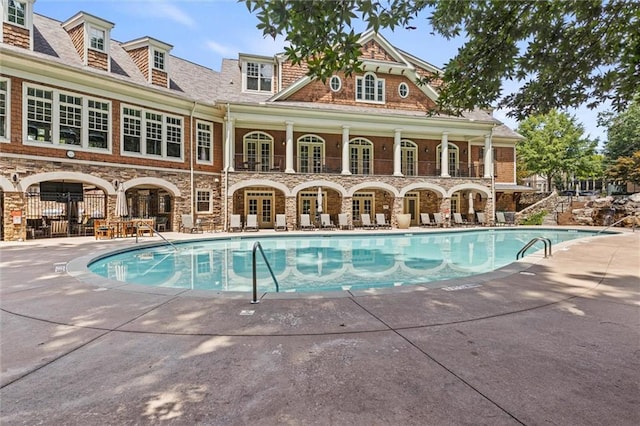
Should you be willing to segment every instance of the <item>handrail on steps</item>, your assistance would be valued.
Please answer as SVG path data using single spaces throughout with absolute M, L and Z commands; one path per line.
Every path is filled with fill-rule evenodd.
M 545 237 L 535 237 L 530 241 L 518 252 L 516 256 L 517 261 L 521 256 L 523 257 L 525 252 L 537 242 L 542 240 L 544 244 L 544 253 L 545 253 L 544 257 L 546 258 L 552 256 L 552 244 L 550 239 Z M 548 253 L 547 251 L 548 248 Z
M 138 228 L 143 227 L 145 227 L 149 229 L 155 233 L 159 236 L 176 251 L 178 251 L 178 248 L 173 243 L 166 239 L 163 235 L 148 224 L 146 223 L 137 223 L 135 227 L 136 228 L 135 232 L 136 236 L 136 243 L 138 243 Z
M 609 228 L 614 226 L 620 223 L 626 219 L 637 216 L 636 214 L 632 214 L 624 217 L 613 223 L 607 226 L 596 233 L 596 235 L 597 235 L 603 232 Z M 632 228 L 633 232 L 635 232 L 636 225 L 636 221 L 634 221 Z
M 276 288 L 276 292 L 279 292 L 279 284 L 265 255 L 261 245 L 257 240 L 253 245 L 252 252 L 252 261 L 253 283 L 253 298 L 251 302 L 253 304 L 259 303 L 259 300 L 257 298 L 257 284 L 256 261 L 256 250 L 259 249 L 271 275 L 275 284 Z

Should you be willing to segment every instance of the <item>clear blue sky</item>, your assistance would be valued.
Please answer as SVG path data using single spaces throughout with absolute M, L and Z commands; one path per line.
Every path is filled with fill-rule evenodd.
M 284 41 L 280 38 L 276 40 L 265 38 L 257 28 L 257 18 L 248 11 L 244 3 L 230 0 L 37 0 L 34 5 L 35 12 L 63 22 L 81 10 L 116 24 L 111 33 L 112 39 L 123 42 L 146 36 L 150 36 L 173 46 L 172 54 L 176 56 L 219 71 L 222 58 L 237 58 L 238 53 L 270 55 L 283 51 Z M 447 41 L 431 34 L 427 21 L 423 17 L 415 21 L 416 30 L 399 29 L 395 32 L 385 31 L 381 33 L 391 44 L 441 68 L 454 55 L 461 44 L 461 40 Z M 585 128 L 586 133 L 595 138 L 606 139 L 605 130 L 596 126 L 597 112 L 582 108 L 571 112 Z M 518 123 L 506 117 L 504 111 L 495 111 L 496 117 L 515 129 Z

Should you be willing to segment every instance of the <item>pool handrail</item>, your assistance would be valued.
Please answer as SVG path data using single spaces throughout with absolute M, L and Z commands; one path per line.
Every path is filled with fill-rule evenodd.
M 257 298 L 257 284 L 256 261 L 256 250 L 259 249 L 271 275 L 275 284 L 276 288 L 276 292 L 279 292 L 279 284 L 265 255 L 260 242 L 256 241 L 253 246 L 252 251 L 252 262 L 253 284 L 253 298 L 251 302 L 253 304 L 259 303 L 259 300 Z
M 618 224 L 629 218 L 637 216 L 637 214 L 633 214 L 624 217 L 613 223 L 607 226 L 596 233 L 596 235 L 597 235 L 603 232 L 609 228 L 613 227 Z M 633 232 L 635 232 L 636 222 L 635 220 L 632 227 Z
M 151 230 L 159 236 L 177 252 L 178 250 L 177 246 L 176 246 L 171 242 L 164 237 L 161 233 L 153 229 L 149 224 L 145 223 L 138 223 L 137 222 L 135 231 L 136 239 L 136 243 L 138 243 L 138 231 L 139 227 L 146 227 Z
M 544 257 L 546 258 L 552 256 L 552 244 L 550 239 L 545 237 L 536 237 L 531 240 L 518 252 L 516 256 L 516 260 L 525 255 L 523 254 L 538 241 L 543 241 L 544 245 Z M 548 253 L 546 252 L 548 247 Z

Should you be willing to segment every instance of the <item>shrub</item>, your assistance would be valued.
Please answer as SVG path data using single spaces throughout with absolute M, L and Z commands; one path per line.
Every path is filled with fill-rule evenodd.
M 544 218 L 547 214 L 547 210 L 543 210 L 541 211 L 533 214 L 527 217 L 523 218 L 520 222 L 520 224 L 525 225 L 542 225 Z

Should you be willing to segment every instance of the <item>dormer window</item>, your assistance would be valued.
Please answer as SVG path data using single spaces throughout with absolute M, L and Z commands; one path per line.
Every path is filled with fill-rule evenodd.
M 246 89 L 250 91 L 271 92 L 272 88 L 273 65 L 268 63 L 250 62 L 246 62 Z
M 8 4 L 7 19 L 8 22 L 21 26 L 26 26 L 26 12 L 27 6 L 26 2 L 22 2 L 13 0 L 9 0 Z
M 165 52 L 154 49 L 153 54 L 153 67 L 158 70 L 165 71 Z
M 94 27 L 90 27 L 90 47 L 95 50 L 103 52 L 105 51 L 105 31 Z
M 384 86 L 385 80 L 379 78 L 373 73 L 368 73 L 363 76 L 356 78 L 356 100 L 364 102 L 383 103 L 385 100 L 385 90 Z

